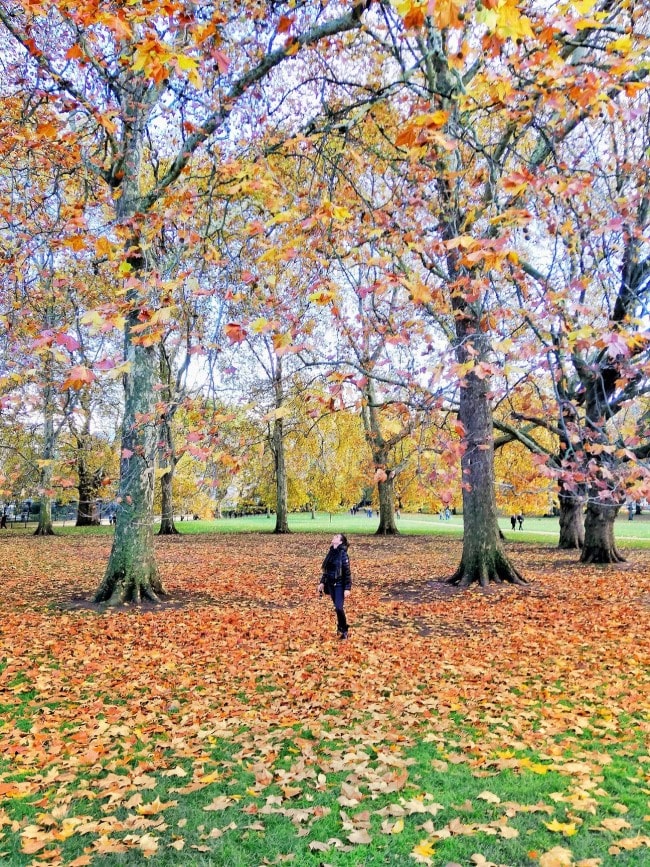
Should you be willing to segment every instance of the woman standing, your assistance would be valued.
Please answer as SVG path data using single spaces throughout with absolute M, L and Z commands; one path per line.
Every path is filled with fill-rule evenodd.
M 337 621 L 337 633 L 341 639 L 348 639 L 348 625 L 344 608 L 345 599 L 351 593 L 351 573 L 348 552 L 348 542 L 346 536 L 342 534 L 335 534 L 332 539 L 331 546 L 322 564 L 322 577 L 318 587 L 319 593 L 325 593 L 331 597 L 336 611 Z

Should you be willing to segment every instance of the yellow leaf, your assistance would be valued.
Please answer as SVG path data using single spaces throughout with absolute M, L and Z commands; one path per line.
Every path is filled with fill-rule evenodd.
M 176 55 L 175 59 L 178 66 L 181 70 L 186 71 L 193 70 L 197 69 L 198 65 L 197 61 L 193 58 L 187 55 L 181 54 L 180 53 Z
M 562 823 L 554 819 L 553 821 L 544 824 L 550 831 L 564 834 L 564 836 L 571 836 L 577 833 L 577 828 L 575 823 Z
M 412 124 L 416 126 L 433 127 L 443 127 L 449 116 L 448 112 L 443 110 L 439 110 L 432 113 L 427 113 L 419 115 L 412 120 Z
M 253 333 L 257 334 L 262 333 L 266 330 L 268 330 L 269 322 L 267 318 L 262 317 L 258 317 L 250 323 L 250 329 Z
M 390 833 L 394 835 L 400 834 L 404 829 L 404 820 L 401 818 L 399 818 L 392 827 Z
M 608 44 L 607 49 L 609 51 L 619 51 L 623 53 L 629 52 L 632 47 L 632 43 L 631 36 L 628 34 L 615 40 Z
M 434 848 L 433 841 L 424 839 L 412 850 L 412 854 L 422 856 L 420 857 L 431 858 L 434 854 Z
M 538 774 L 543 775 L 547 773 L 549 769 L 548 766 L 543 765 L 540 763 L 533 762 L 529 759 L 525 758 L 520 761 L 520 767 L 531 771 Z

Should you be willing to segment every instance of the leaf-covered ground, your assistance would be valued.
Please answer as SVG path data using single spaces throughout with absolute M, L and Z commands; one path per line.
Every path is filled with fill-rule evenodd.
M 404 865 L 639 865 L 650 862 L 649 648 L 650 552 L 636 552 L 619 568 L 582 568 L 567 553 L 525 545 L 513 546 L 514 560 L 532 582 L 529 588 L 456 593 L 438 582 L 459 562 L 460 543 L 451 539 L 354 537 L 350 552 L 355 582 L 348 608 L 352 638 L 337 643 L 331 603 L 314 595 L 328 539 L 311 536 L 197 536 L 158 541 L 157 554 L 170 598 L 161 608 L 104 612 L 86 602 L 100 579 L 111 539 L 101 536 L 42 538 L 0 536 L 1 754 L 0 856 L 10 864 L 125 865 L 146 862 L 165 865 Z

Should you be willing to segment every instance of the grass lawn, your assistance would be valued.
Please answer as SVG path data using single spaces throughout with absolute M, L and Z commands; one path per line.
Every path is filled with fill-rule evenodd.
M 313 520 L 310 513 L 292 513 L 289 517 L 289 525 L 292 532 L 307 533 L 319 533 L 374 534 L 378 525 L 378 517 L 368 518 L 361 514 L 353 516 L 348 513 L 317 513 Z M 272 532 L 275 522 L 275 516 L 260 515 L 247 517 L 206 521 L 177 521 L 177 527 L 182 534 L 211 533 L 261 533 Z M 512 531 L 509 518 L 501 517 L 499 523 L 507 539 L 519 543 L 535 543 L 552 546 L 557 544 L 559 533 L 558 518 L 526 517 L 523 530 Z M 405 514 L 397 521 L 400 533 L 406 535 L 435 535 L 461 537 L 463 532 L 462 515 L 452 516 L 448 521 L 440 520 L 438 515 L 416 514 Z M 616 537 L 623 548 L 650 548 L 650 513 L 635 517 L 632 522 L 628 522 L 627 513 L 621 512 L 616 524 Z M 113 528 L 107 525 L 97 528 L 78 528 L 64 524 L 56 530 L 66 533 L 113 534 Z M 25 530 L 22 525 L 16 525 L 11 532 L 23 533 L 33 531 L 32 524 Z
M 650 552 L 639 551 L 620 567 L 585 568 L 565 553 L 519 539 L 512 552 L 531 586 L 459 592 L 439 582 L 460 560 L 459 536 L 436 535 L 437 519 L 429 520 L 430 535 L 383 539 L 359 535 L 350 544 L 355 587 L 348 606 L 352 638 L 336 641 L 332 604 L 314 593 L 329 536 L 204 533 L 156 540 L 157 560 L 170 597 L 160 606 L 106 611 L 87 602 L 102 576 L 111 541 L 107 534 L 71 533 L 45 539 L 14 532 L 0 535 L 0 856 L 9 865 L 159 865 L 253 867 L 271 864 L 347 867 L 409 864 L 528 867 L 628 867 L 650 863 L 649 650 Z

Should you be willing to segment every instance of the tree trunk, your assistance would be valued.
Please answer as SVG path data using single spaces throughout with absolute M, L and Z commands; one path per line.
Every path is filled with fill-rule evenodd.
M 54 412 L 52 401 L 53 396 L 51 382 L 50 364 L 46 364 L 46 383 L 44 389 L 44 413 L 43 460 L 39 475 L 39 498 L 40 502 L 39 519 L 34 535 L 39 536 L 48 536 L 53 535 L 51 495 L 52 463 L 54 456 L 55 445 Z
M 94 597 L 96 602 L 119 604 L 147 599 L 157 601 L 164 591 L 156 568 L 152 529 L 155 469 L 157 421 L 156 415 L 158 359 L 156 346 L 145 345 L 138 331 L 142 324 L 141 314 L 151 303 L 145 253 L 141 244 L 139 220 L 141 209 L 140 184 L 146 124 L 151 105 L 146 96 L 148 83 L 137 77 L 131 80 L 132 86 L 125 95 L 124 115 L 126 119 L 123 144 L 122 179 L 116 205 L 117 222 L 129 231 L 126 247 L 126 263 L 130 268 L 125 299 L 129 305 L 124 332 L 124 352 L 127 370 L 124 376 L 125 401 L 122 425 L 120 469 L 115 530 L 111 552 L 104 577 Z
M 494 458 L 492 414 L 488 394 L 488 378 L 480 379 L 471 371 L 466 376 L 460 390 L 460 405 L 459 418 L 464 427 L 465 450 L 461 459 L 464 532 L 461 562 L 458 569 L 448 582 L 464 587 L 476 582 L 485 587 L 492 581 L 525 584 L 525 580 L 509 562 L 499 538 L 494 480 Z
M 282 419 L 275 419 L 273 433 L 273 447 L 275 463 L 276 491 L 276 521 L 274 533 L 279 534 L 285 534 L 290 532 L 288 524 L 288 490 L 284 449 L 284 440 Z
M 560 513 L 559 517 L 560 533 L 558 547 L 564 550 L 582 549 L 585 538 L 584 505 L 581 497 L 562 488 L 559 494 Z
M 161 378 L 165 387 L 163 396 L 167 403 L 167 409 L 160 421 L 159 461 L 167 470 L 160 476 L 161 500 L 161 525 L 158 535 L 173 535 L 180 534 L 174 522 L 173 480 L 175 468 L 178 461 L 175 453 L 170 414 L 174 413 L 171 395 L 171 369 L 161 362 Z
M 162 391 L 161 397 L 165 404 L 165 409 L 161 416 L 159 424 L 159 438 L 158 449 L 159 465 L 166 470 L 160 477 L 161 497 L 161 525 L 158 535 L 175 535 L 180 534 L 174 522 L 173 480 L 175 470 L 178 460 L 175 450 L 172 423 L 178 404 L 174 399 L 173 388 L 172 366 L 163 341 L 159 345 L 160 384 Z
M 75 430 L 73 419 L 69 420 L 71 431 L 76 443 L 76 452 L 75 452 L 79 494 L 76 526 L 98 526 L 100 522 L 100 516 L 98 506 L 99 493 L 105 476 L 104 469 L 100 467 L 94 471 L 89 468 L 89 458 L 93 450 L 93 441 L 91 435 L 91 404 L 89 391 L 85 389 L 79 394 L 79 409 L 82 415 L 83 423 L 80 431 Z
M 130 328 L 138 322 L 138 310 L 130 315 L 126 331 L 126 356 L 131 365 L 125 384 L 125 408 L 122 429 L 120 480 L 117 502 L 116 525 L 112 548 L 105 576 L 95 596 L 95 601 L 119 604 L 147 599 L 156 601 L 164 592 L 155 564 L 153 544 L 153 505 L 156 444 L 156 420 L 155 416 L 157 369 L 155 348 L 132 344 Z
M 39 481 L 40 497 L 39 521 L 36 529 L 33 535 L 40 536 L 47 536 L 54 535 L 54 531 L 52 523 L 52 508 L 51 497 L 48 492 L 51 482 L 52 470 L 50 465 L 41 469 Z
M 379 511 L 379 525 L 375 535 L 399 535 L 395 517 L 395 506 L 394 483 L 396 473 L 401 468 L 390 468 L 389 463 L 391 449 L 406 436 L 408 431 L 404 430 L 389 440 L 384 438 L 381 427 L 380 410 L 382 405 L 377 395 L 374 381 L 370 378 L 365 386 L 364 395 L 365 399 L 363 403 L 361 412 L 366 441 L 370 448 L 374 464 L 379 472 L 379 476 L 377 480 Z
M 617 550 L 614 537 L 614 525 L 620 506 L 615 504 L 606 504 L 590 499 L 587 506 L 585 521 L 585 534 L 580 563 L 607 564 L 625 562 L 625 558 Z
M 174 467 L 170 466 L 160 479 L 161 493 L 161 526 L 158 535 L 174 535 L 179 533 L 174 521 L 173 496 L 172 492 Z
M 375 535 L 398 535 L 399 531 L 396 525 L 395 513 L 394 480 L 390 475 L 385 481 L 378 481 L 379 515 L 379 526 Z
M 288 486 L 285 460 L 283 419 L 280 411 L 283 405 L 284 398 L 282 357 L 277 357 L 273 376 L 274 398 L 275 407 L 277 414 L 273 424 L 272 439 L 271 443 L 274 457 L 276 490 L 276 522 L 274 530 L 274 534 L 290 534 L 288 523 Z
M 104 475 L 102 469 L 92 472 L 88 470 L 84 456 L 81 456 L 77 466 L 78 474 L 78 487 L 79 497 L 76 526 L 99 526 L 100 518 L 97 506 L 98 495 Z

